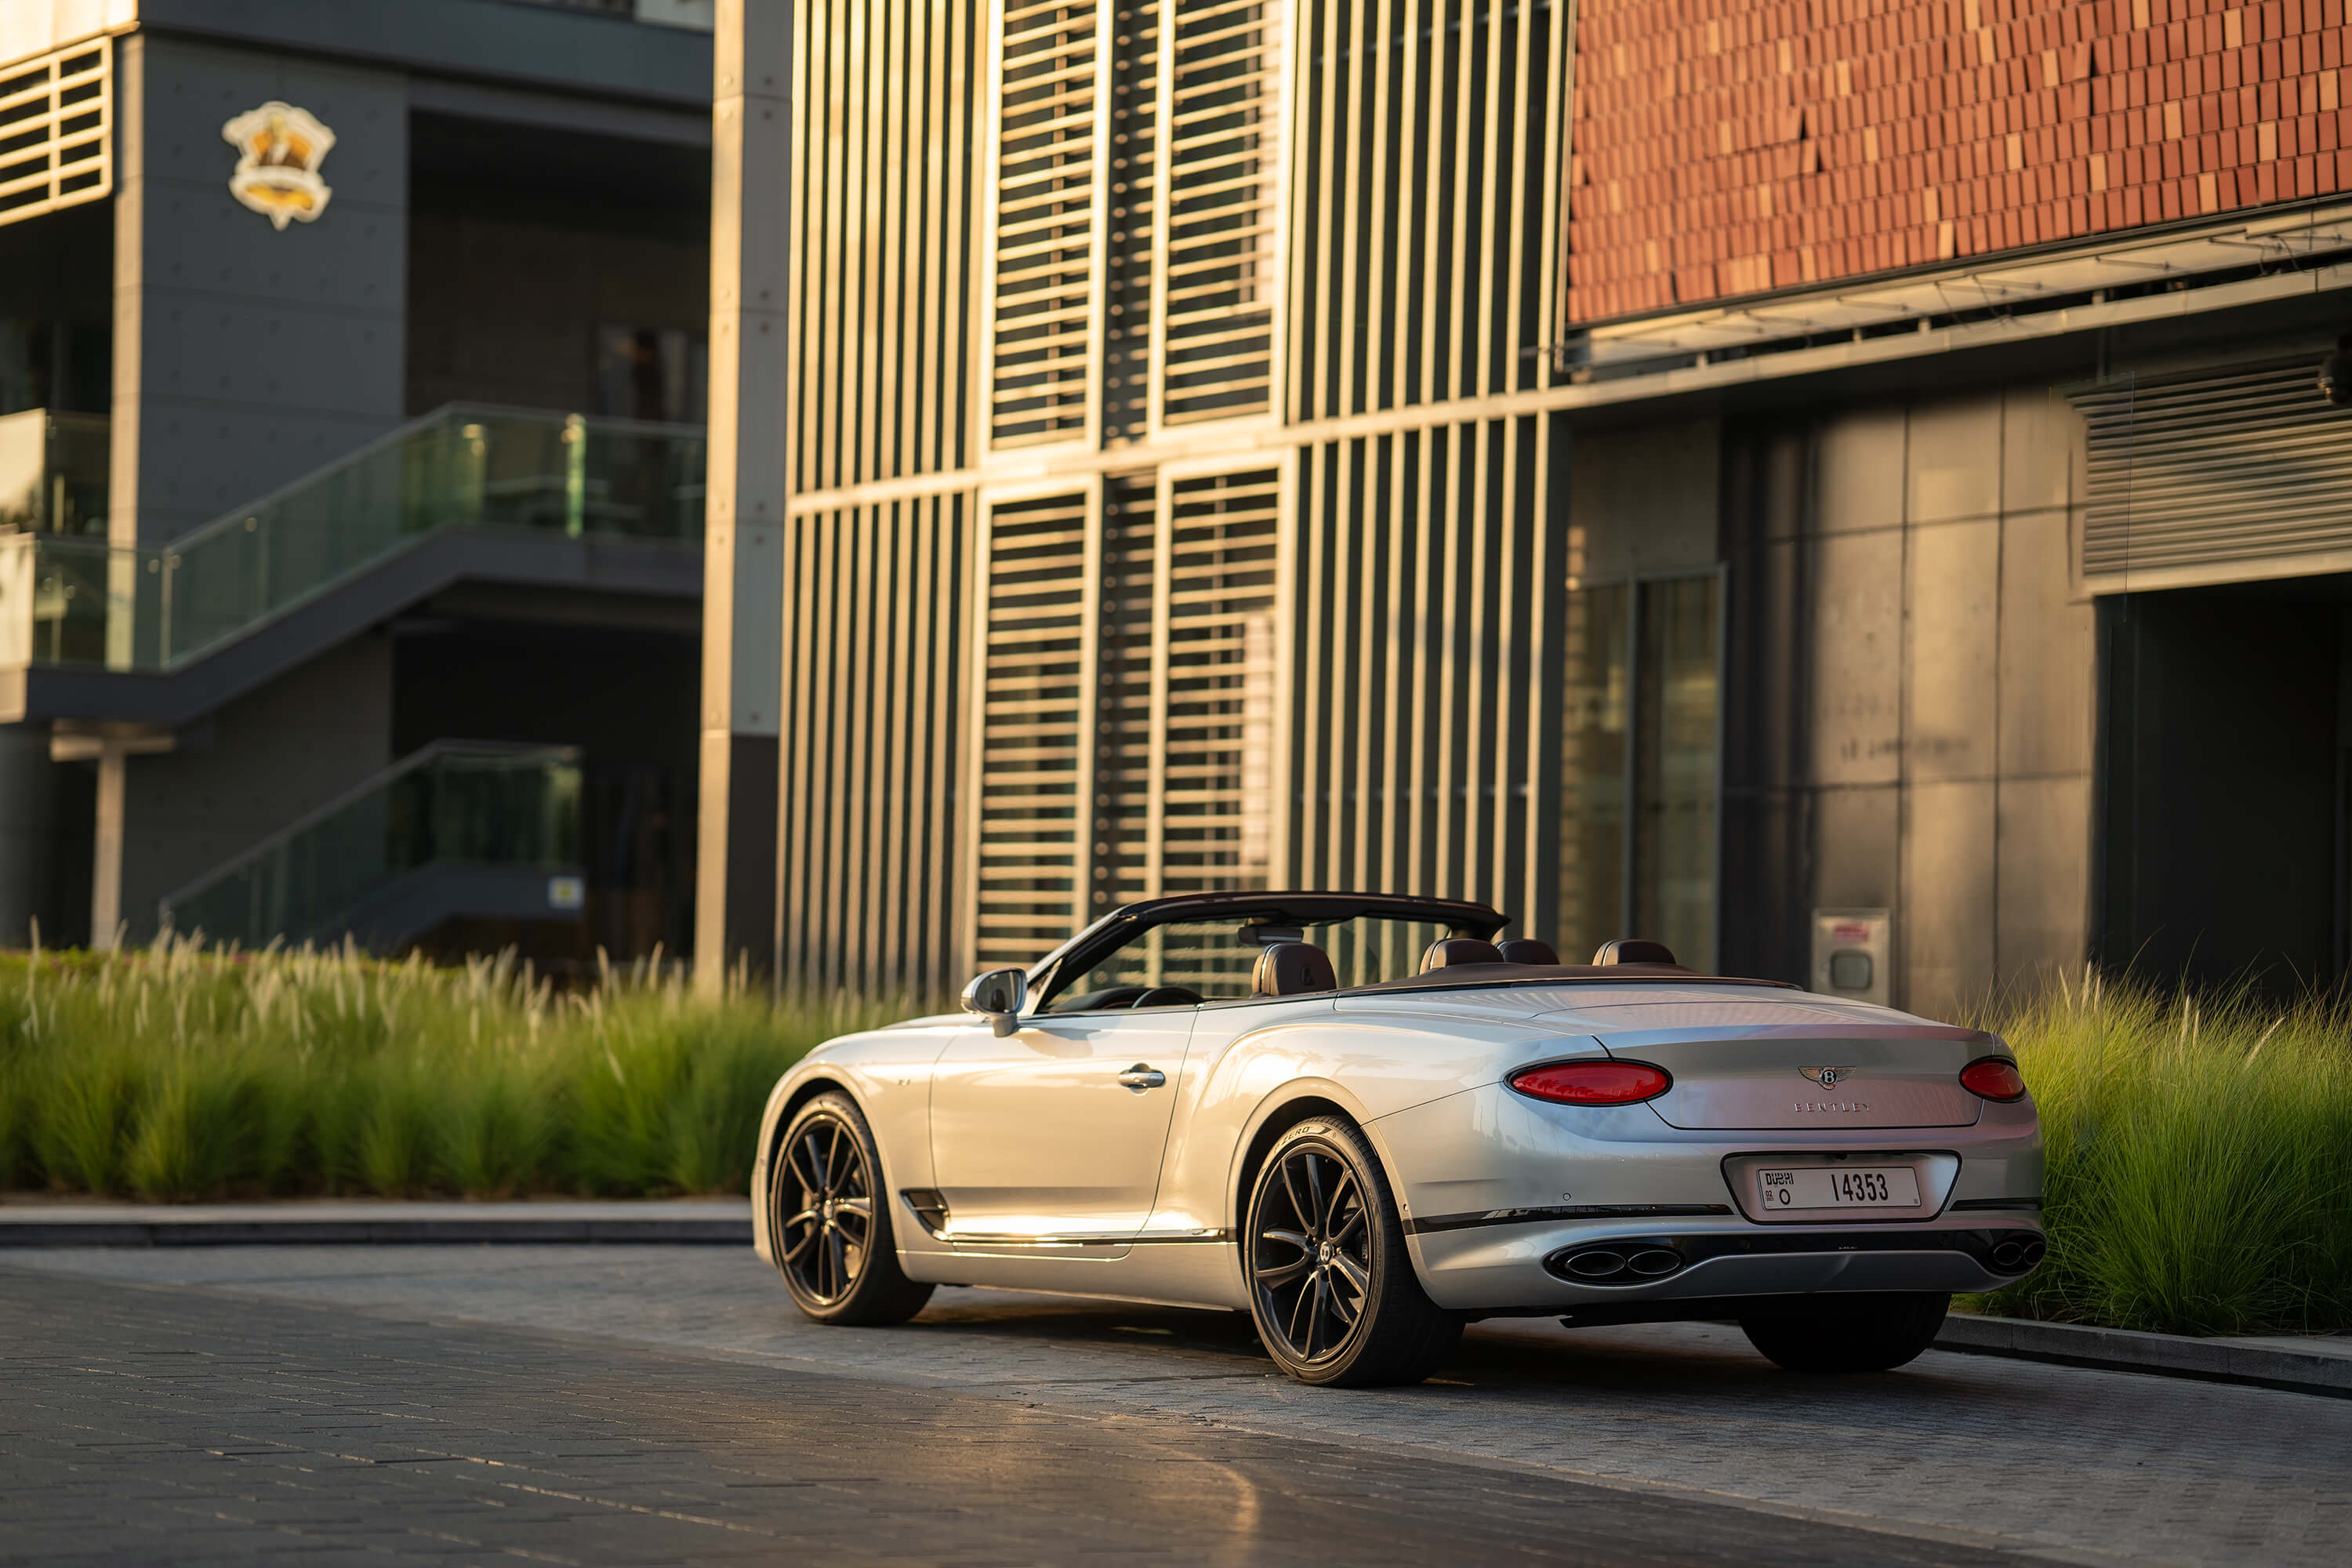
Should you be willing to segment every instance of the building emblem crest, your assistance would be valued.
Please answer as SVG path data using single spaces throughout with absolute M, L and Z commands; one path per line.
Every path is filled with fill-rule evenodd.
M 314 221 L 326 207 L 332 193 L 319 173 L 319 165 L 336 142 L 335 134 L 307 110 L 273 100 L 230 120 L 222 128 L 223 138 L 239 150 L 240 157 L 229 183 L 230 191 L 242 205 L 267 216 L 280 232 L 293 220 Z

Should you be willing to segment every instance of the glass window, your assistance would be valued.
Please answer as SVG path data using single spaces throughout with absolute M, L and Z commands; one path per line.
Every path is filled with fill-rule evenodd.
M 1629 750 L 1632 591 L 1629 584 L 1615 584 L 1572 591 L 1569 599 L 1562 744 L 1559 911 L 1555 945 L 1565 962 L 1583 963 L 1601 942 L 1624 934 L 1625 802 Z
M 1709 969 L 1715 964 L 1718 834 L 1720 577 L 1710 574 L 1584 585 L 1570 592 L 1563 688 L 1559 948 L 1564 960 L 1579 963 L 1612 937 L 1639 937 L 1664 942 L 1690 968 Z
M 1636 812 L 1633 825 L 1633 933 L 1664 942 L 1692 968 L 1711 969 L 1715 963 L 1715 909 L 1717 852 L 1718 695 L 1717 578 L 1711 576 L 1643 584 L 1640 619 Z

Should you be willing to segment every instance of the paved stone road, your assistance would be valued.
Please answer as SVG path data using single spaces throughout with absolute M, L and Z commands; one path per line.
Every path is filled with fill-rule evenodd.
M 1790 1377 L 1755 1358 L 1734 1331 L 1701 1326 L 1567 1332 L 1549 1324 L 1481 1324 L 1440 1384 L 1364 1394 L 1304 1390 L 1275 1377 L 1240 1324 L 1219 1316 L 947 1290 L 918 1323 L 895 1331 L 821 1331 L 800 1321 L 755 1258 L 720 1247 L 265 1248 L 21 1254 L 0 1265 L 0 1559 L 226 1560 L 279 1547 L 476 1558 L 509 1550 L 588 1563 L 824 1552 L 854 1558 L 972 1562 L 1125 1558 L 1420 1561 L 1559 1555 L 1590 1562 L 1976 1562 L 2020 1552 L 2075 1562 L 2342 1562 L 2352 1524 L 2352 1402 L 1932 1352 L 1904 1373 L 1843 1381 Z

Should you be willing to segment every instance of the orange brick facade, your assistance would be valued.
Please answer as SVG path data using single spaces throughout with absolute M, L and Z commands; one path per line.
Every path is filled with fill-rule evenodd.
M 2352 82 L 2347 82 L 2346 0 L 1583 0 L 1578 23 L 1570 245 L 1571 320 L 1596 321 L 2352 190 Z

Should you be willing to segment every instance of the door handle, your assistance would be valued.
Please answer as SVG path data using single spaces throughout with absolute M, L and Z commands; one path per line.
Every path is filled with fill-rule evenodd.
M 1163 1087 L 1167 1081 L 1165 1073 L 1142 1063 L 1139 1063 L 1117 1075 L 1117 1081 L 1133 1090 L 1139 1091 Z

